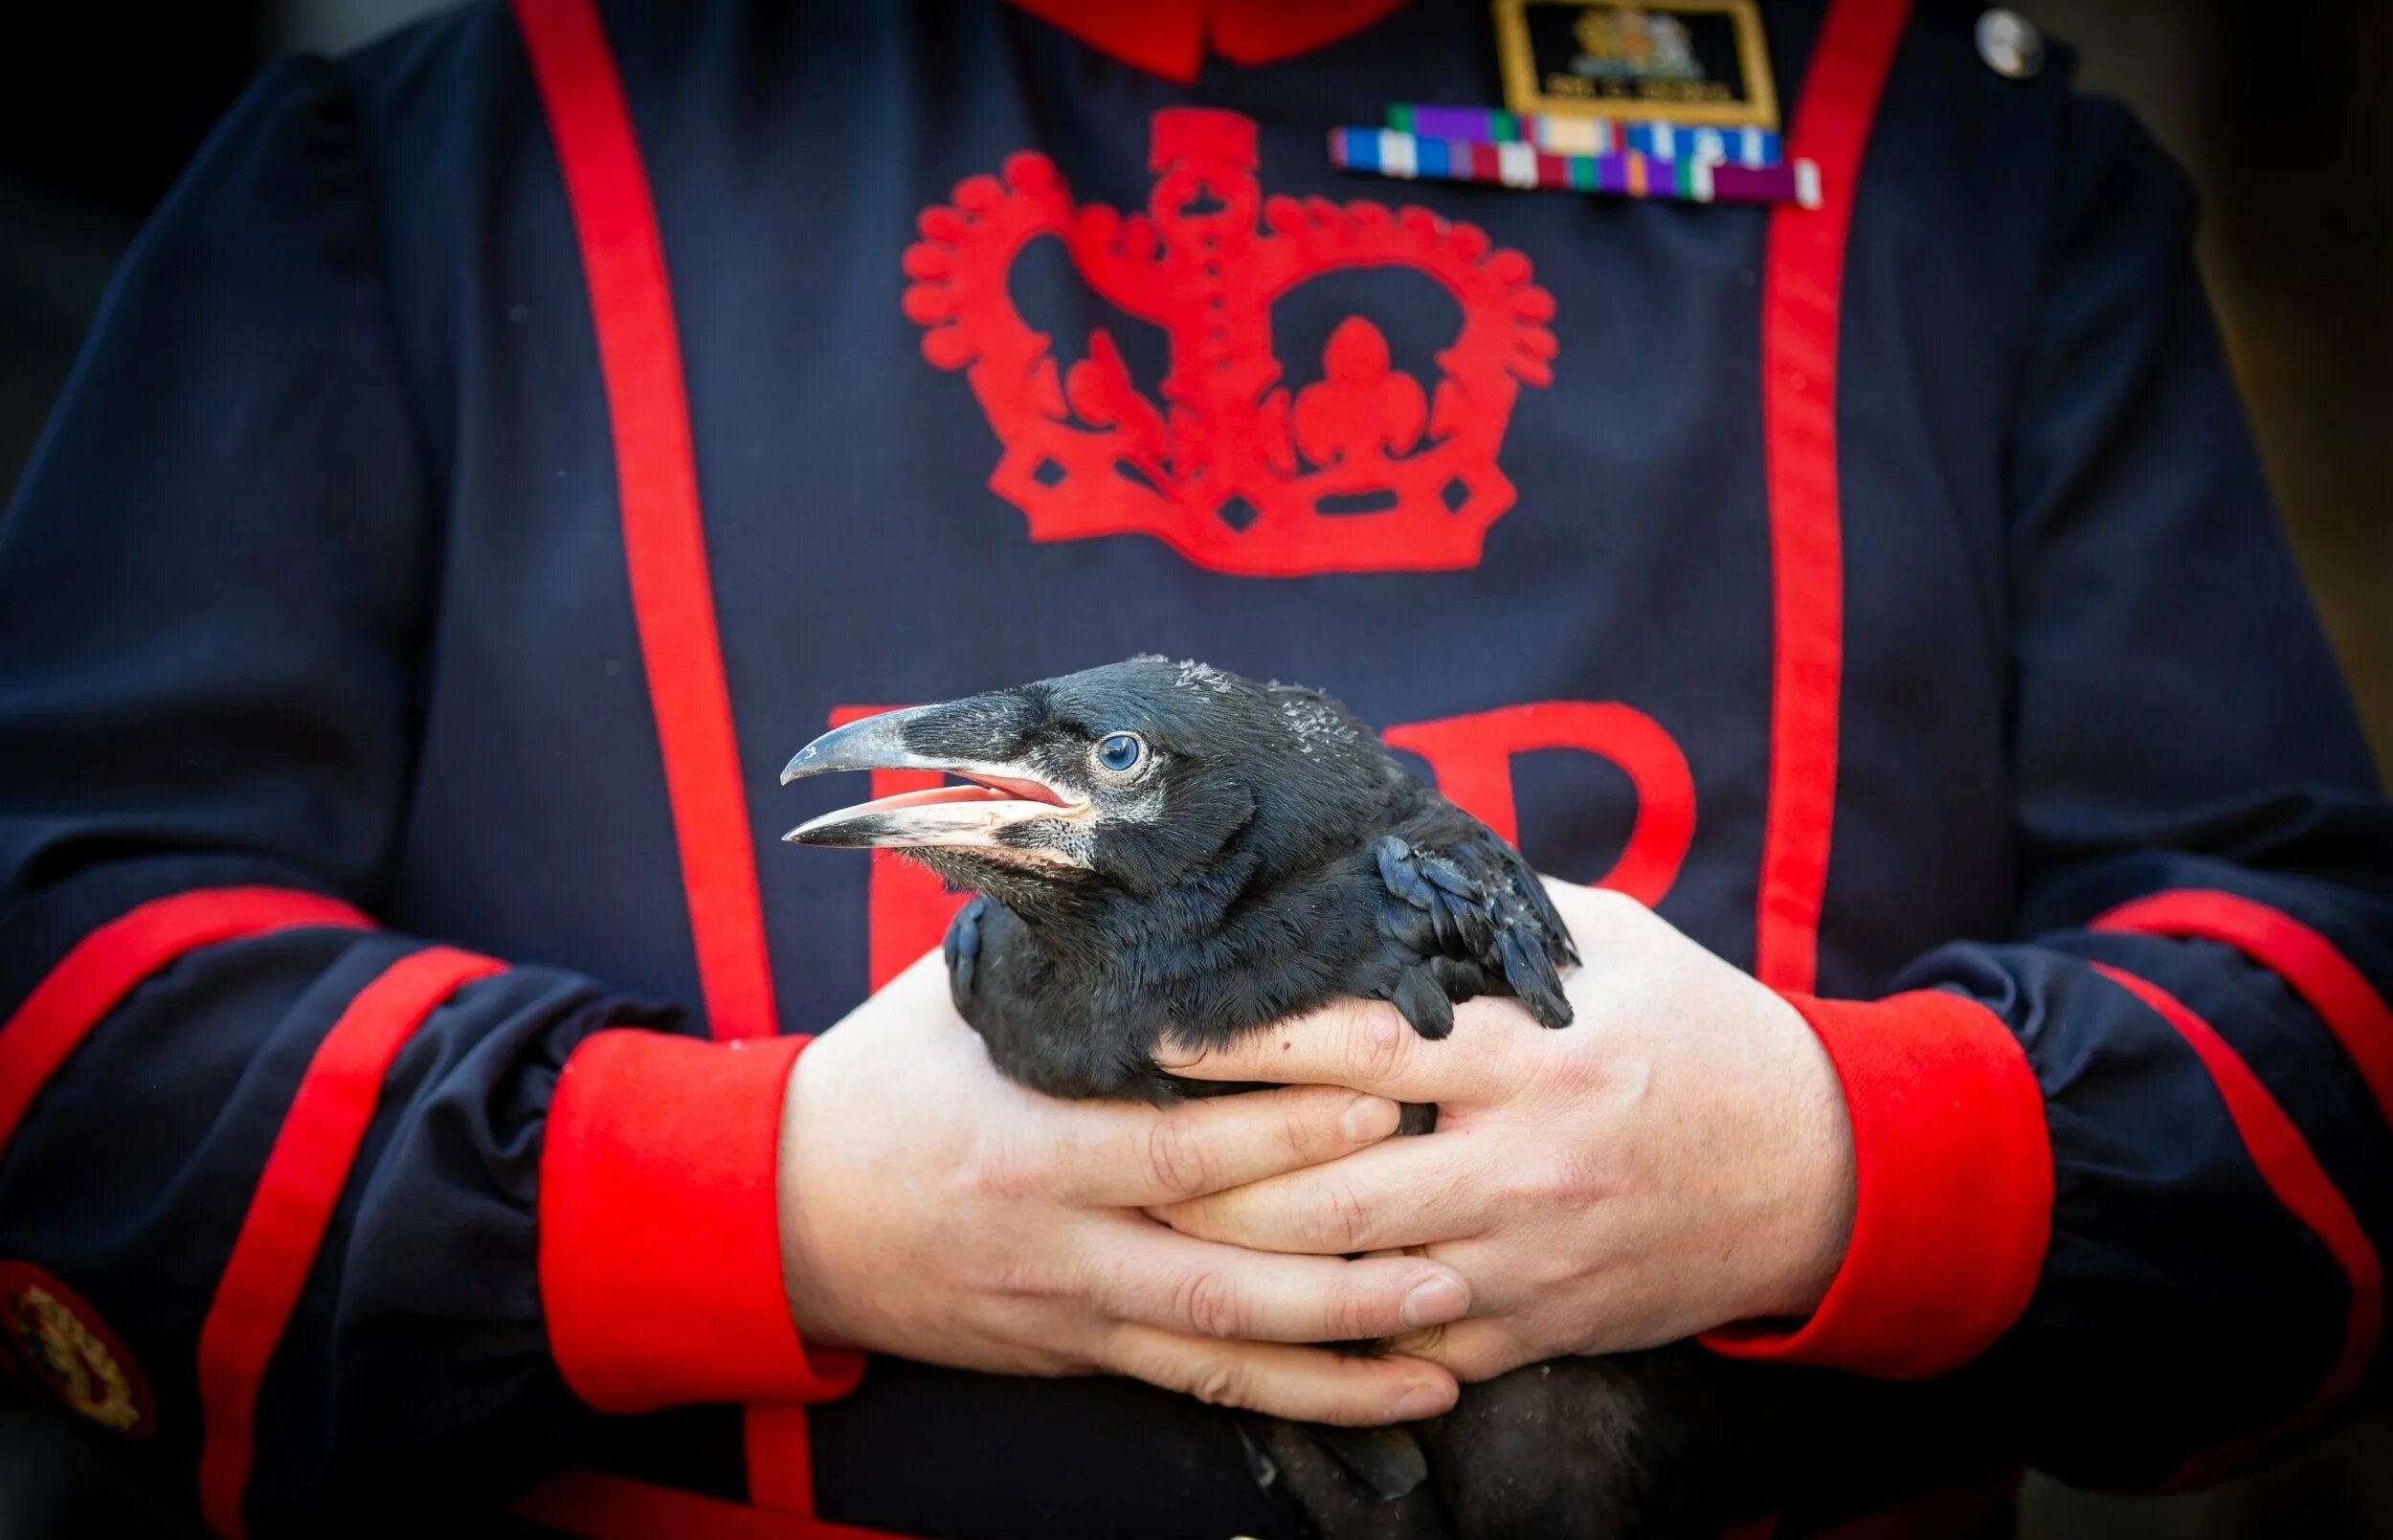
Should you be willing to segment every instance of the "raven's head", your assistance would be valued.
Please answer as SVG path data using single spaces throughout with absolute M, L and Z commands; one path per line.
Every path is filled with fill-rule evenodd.
M 1394 770 L 1375 736 L 1333 703 L 1309 692 L 1261 684 L 1199 664 L 1145 657 L 1020 687 L 870 717 L 821 736 L 790 760 L 781 781 L 839 770 L 914 770 L 946 771 L 970 783 L 880 798 L 812 818 L 784 837 L 800 845 L 892 847 L 922 860 L 950 881 L 1018 904 L 1107 884 L 1146 898 L 1224 863 L 1243 868 L 1225 877 L 1242 885 L 1292 869 L 1321 849 L 1352 844 L 1383 806 Z

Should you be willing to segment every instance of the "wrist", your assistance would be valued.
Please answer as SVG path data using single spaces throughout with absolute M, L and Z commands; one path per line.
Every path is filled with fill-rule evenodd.
M 853 1216 L 840 1215 L 841 1182 L 824 1169 L 834 1146 L 818 1136 L 837 1122 L 825 1112 L 825 1081 L 836 1078 L 838 1051 L 801 1054 L 791 1065 L 783 1086 L 775 1163 L 775 1205 L 782 1284 L 788 1311 L 802 1341 L 843 1349 L 861 1345 L 862 1336 L 844 1303 L 848 1293 L 839 1240 Z
M 1732 1355 L 1836 1368 L 1890 1378 L 1921 1378 L 1948 1372 L 1977 1356 L 2018 1318 L 2036 1285 L 2049 1234 L 2054 1179 L 2041 1091 L 2024 1052 L 2002 1019 L 1979 1002 L 1940 991 L 1918 991 L 1868 1003 L 1793 997 L 1834 1063 L 1848 1110 L 1856 1185 L 1844 1262 L 1813 1308 L 1787 1321 L 1749 1320 L 1706 1335 L 1706 1345 Z
M 1858 1191 L 1853 1127 L 1841 1079 L 1827 1050 L 1795 1007 L 1774 993 L 1770 1002 L 1787 1042 L 1784 1115 L 1792 1139 L 1787 1203 L 1790 1220 L 1761 1304 L 1748 1315 L 1791 1318 L 1809 1316 L 1824 1299 L 1846 1257 L 1852 1236 Z

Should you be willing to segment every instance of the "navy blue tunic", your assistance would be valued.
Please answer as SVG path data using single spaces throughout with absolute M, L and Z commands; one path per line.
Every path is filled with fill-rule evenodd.
M 1614 881 L 1765 983 L 1879 1006 L 1888 1034 L 1966 1005 L 2005 1053 L 1891 1082 L 1848 1059 L 1875 1288 L 1920 1318 L 1812 1355 L 1858 1371 L 1971 1375 L 2017 1456 L 2084 1480 L 2148 1484 L 2318 1419 L 2375 1383 L 2393 1191 L 2382 993 L 2393 981 L 2393 822 L 2278 531 L 2190 261 L 2191 192 L 2117 106 L 1982 64 L 1960 11 L 1911 18 L 1871 113 L 1833 291 L 1805 293 L 1798 212 L 1353 178 L 1329 166 L 1324 133 L 1402 102 L 1496 99 L 1485 5 L 1423 0 L 1312 47 L 1170 78 L 1023 10 L 980 4 L 602 6 L 668 278 L 679 349 L 712 630 L 627 531 L 628 475 L 570 176 L 515 19 L 473 6 L 348 57 L 278 64 L 232 113 L 139 241 L 0 532 L 0 1263 L 15 1339 L 91 1344 L 127 1384 L 35 1370 L 128 1431 L 127 1460 L 180 1505 L 302 1531 L 425 1504 L 481 1513 L 569 1462 L 736 1502 L 755 1484 L 729 1406 L 600 1418 L 643 1400 L 632 1369 L 596 1394 L 556 1293 L 605 1289 L 542 1254 L 548 1111 L 566 1060 L 603 1031 L 732 1031 L 819 1032 L 937 934 L 945 900 L 859 854 L 788 853 L 772 837 L 851 789 L 773 786 L 782 760 L 845 710 L 939 699 L 1154 650 L 1332 691 L 1564 878 Z M 1220 1413 L 1127 1381 L 1020 1381 L 883 1361 L 810 1416 L 814 1503 L 823 1519 L 911 1535 L 1288 1533 Z M 324 1100 L 319 1050 L 384 1031 L 351 1149 L 288 1120 Z M 282 1148 L 337 1154 L 312 1253 L 256 1240 L 257 1212 L 306 1213 Z M 1781 97 L 1802 101 L 1825 6 L 1763 8 Z M 1805 364 L 1771 350 L 1825 320 L 1832 442 L 1804 437 Z M 1944 1300 L 1953 1257 L 2014 1283 L 2016 1298 Z M 263 1276 L 296 1290 L 258 1346 L 237 1328 Z M 698 1364 L 650 1403 L 753 1388 Z M 2033 1077 L 2026 1111 L 1987 1112 L 1969 1095 Z M 760 912 L 765 966 L 739 983 L 742 912 Z M 1945 1203 L 1891 1214 L 1907 1161 Z M 200 939 L 151 941 L 125 916 L 178 916 Z M 727 720 L 705 713 L 716 644 Z M 121 991 L 64 997 L 115 967 Z

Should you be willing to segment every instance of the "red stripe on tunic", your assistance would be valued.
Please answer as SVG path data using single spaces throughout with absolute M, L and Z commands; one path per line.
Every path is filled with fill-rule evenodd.
M 1819 210 L 1781 206 L 1772 213 L 1764 276 L 1761 330 L 1761 395 L 1772 555 L 1774 639 L 1769 792 L 1759 875 L 1755 971 L 1763 983 L 1781 990 L 1811 993 L 1816 988 L 1818 937 L 1824 898 L 1836 797 L 1843 638 L 1842 544 L 1836 408 L 1842 285 L 1860 174 L 1880 95 L 1910 9 L 1905 0 L 1839 0 L 1824 18 L 1793 118 L 1786 156 L 1817 162 L 1824 194 Z
M 420 1025 L 463 983 L 503 971 L 494 960 L 447 948 L 434 948 L 405 955 L 361 991 L 321 1042 L 304 1074 L 264 1166 L 199 1333 L 196 1377 L 203 1422 L 198 1477 L 202 1514 L 219 1535 L 243 1534 L 242 1506 L 257 1454 L 256 1418 L 261 1382 L 303 1287 L 372 1118 L 391 1064 Z
M 622 528 L 633 607 L 660 744 L 707 1021 L 718 1039 L 772 1036 L 778 1026 L 745 788 L 721 648 L 700 503 L 677 327 L 649 183 L 612 55 L 589 0 L 520 0 L 514 9 L 550 125 L 579 244 L 614 435 Z
M 0 1028 L 0 1155 L 4 1152 L 35 1098 L 91 1032 L 137 985 L 197 948 L 309 926 L 371 930 L 374 922 L 349 904 L 315 893 L 268 887 L 233 887 L 196 890 L 145 903 L 96 929 L 55 966 Z
M 2160 987 L 2113 966 L 2093 964 L 2094 971 L 2130 992 L 2162 1017 L 2191 1048 L 2215 1084 L 2254 1167 L 2284 1208 L 2315 1236 L 2342 1272 L 2349 1291 L 2341 1343 L 2337 1358 L 2308 1401 L 2275 1427 L 2196 1456 L 2171 1476 L 2169 1487 L 2203 1485 L 2271 1453 L 2315 1428 L 2349 1398 L 2363 1377 L 2382 1336 L 2383 1275 L 2380 1257 L 2350 1207 L 2325 1172 L 2301 1132 L 2238 1053 L 2206 1021 Z
M 2093 929 L 2206 940 L 2232 947 L 2283 979 L 2323 1022 L 2345 1050 L 2389 1126 L 2393 1124 L 2393 1011 L 2366 978 L 2323 934 L 2271 906 L 2220 890 L 2188 889 L 2168 891 L 2123 904 L 2093 921 Z

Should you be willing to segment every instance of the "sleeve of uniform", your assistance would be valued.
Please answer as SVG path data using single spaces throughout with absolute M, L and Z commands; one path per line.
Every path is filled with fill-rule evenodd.
M 2027 1458 L 2067 1477 L 2120 1486 L 2201 1482 L 2321 1424 L 2372 1381 L 2382 1348 L 2384 1247 L 2393 1242 L 2393 820 L 2280 535 L 2190 257 L 2194 202 L 2183 179 L 2113 104 L 2072 100 L 2055 224 L 2006 464 L 2015 804 L 2024 879 L 2012 943 L 1950 945 L 1910 966 L 1874 1003 L 1800 1001 L 1844 1077 L 1859 1151 L 1860 1207 L 1848 1259 L 1817 1315 L 1792 1328 L 1737 1328 L 1715 1340 L 1730 1350 L 1912 1378 L 1962 1370 L 2002 1413 Z
M 589 1416 L 702 1399 L 810 1398 L 836 1391 L 852 1366 L 798 1344 L 782 1293 L 772 1185 L 783 1083 L 800 1039 L 726 1047 L 695 1038 L 686 1021 L 563 970 L 515 966 L 376 926 L 372 916 L 407 799 L 423 632 L 436 609 L 439 532 L 395 351 L 352 111 L 329 66 L 297 61 L 271 72 L 220 128 L 133 250 L 0 533 L 0 1316 L 39 1380 L 118 1434 L 150 1479 L 225 1531 L 322 1521 L 326 1494 L 386 1505 L 528 1482 Z

